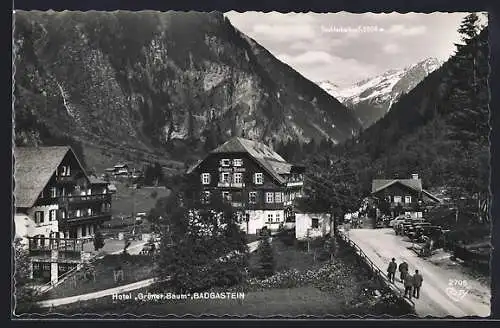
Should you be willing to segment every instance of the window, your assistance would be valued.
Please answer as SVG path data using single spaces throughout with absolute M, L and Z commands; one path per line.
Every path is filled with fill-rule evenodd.
M 241 184 L 243 181 L 243 174 L 241 173 L 234 173 L 233 176 L 233 182 L 236 184 Z
M 411 202 L 411 196 L 405 196 L 405 202 L 406 204 L 410 204 Z
M 201 202 L 204 204 L 209 204 L 210 202 L 210 198 L 211 194 L 210 191 L 203 191 L 201 197 Z
M 50 210 L 49 213 L 49 221 L 55 221 L 57 218 L 57 210 L 53 209 L 54 210 Z
M 263 184 L 263 173 L 255 173 L 254 178 L 255 185 L 256 184 Z
M 280 213 L 276 213 L 275 216 L 275 218 L 276 222 L 280 222 L 281 220 Z
M 401 196 L 394 196 L 394 203 L 401 203 Z
M 61 176 L 70 176 L 70 166 L 62 166 L 61 169 Z
M 257 202 L 257 192 L 249 192 L 249 203 L 252 204 L 256 204 Z
M 92 208 L 88 208 L 87 213 L 90 217 L 92 214 Z
M 223 191 L 222 193 L 222 197 L 224 201 L 229 202 L 231 201 L 231 193 L 227 191 Z
M 268 220 L 266 221 L 270 222 L 273 222 L 273 214 L 268 214 Z
M 319 219 L 317 218 L 312 218 L 311 225 L 312 228 L 315 229 L 319 228 Z
M 274 193 L 272 192 L 266 192 L 266 203 L 274 203 Z
M 278 203 L 282 203 L 282 192 L 276 192 L 275 195 L 275 202 Z
M 36 211 L 35 214 L 35 222 L 36 224 L 40 224 L 44 222 L 44 212 L 42 211 Z
M 57 196 L 57 189 L 56 187 L 52 187 L 51 186 L 50 191 L 51 198 L 56 198 Z
M 225 172 L 221 173 L 221 182 L 224 183 L 229 183 L 230 181 L 230 174 L 228 172 Z
M 87 226 L 85 225 L 83 225 L 81 229 L 82 229 L 82 237 L 85 237 L 87 234 Z
M 222 159 L 220 162 L 221 166 L 225 167 L 229 167 L 231 162 L 230 159 Z
M 66 217 L 66 211 L 67 210 L 63 209 L 58 210 L 60 211 L 60 217 L 63 219 L 67 218 Z
M 201 177 L 202 184 L 206 185 L 210 184 L 210 173 L 203 173 L 202 172 Z
M 244 166 L 243 165 L 243 160 L 241 159 L 233 159 L 233 166 L 238 167 Z

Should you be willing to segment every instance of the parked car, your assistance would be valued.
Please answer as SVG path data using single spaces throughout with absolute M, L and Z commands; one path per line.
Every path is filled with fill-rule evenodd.
M 389 226 L 394 228 L 398 226 L 397 225 L 404 221 L 405 218 L 403 217 L 398 217 L 389 221 Z

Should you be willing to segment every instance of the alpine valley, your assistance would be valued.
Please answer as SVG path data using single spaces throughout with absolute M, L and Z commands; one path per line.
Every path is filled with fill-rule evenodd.
M 259 44 L 236 29 L 222 13 L 170 12 L 58 12 L 16 11 L 14 30 L 15 90 L 15 132 L 17 145 L 43 145 L 70 144 L 82 155 L 90 168 L 103 168 L 118 160 L 151 161 L 178 160 L 181 164 L 197 153 L 210 149 L 231 136 L 238 135 L 261 140 L 271 145 L 291 139 L 306 143 L 312 140 L 328 139 L 334 143 L 339 143 L 357 134 L 362 127 L 353 112 L 321 88 L 278 60 Z

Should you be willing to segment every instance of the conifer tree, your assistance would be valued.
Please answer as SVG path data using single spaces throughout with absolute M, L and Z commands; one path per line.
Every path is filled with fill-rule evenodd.
M 230 210 L 217 207 L 218 202 L 211 203 L 212 209 L 194 211 L 186 209 L 180 199 L 176 198 L 168 204 L 176 206 L 163 216 L 167 219 L 163 228 L 160 249 L 156 262 L 158 275 L 162 278 L 169 278 L 168 284 L 178 292 L 195 291 L 201 291 L 218 286 L 228 286 L 236 284 L 242 281 L 247 263 L 248 250 L 244 236 L 234 220 L 234 215 Z
M 263 279 L 274 274 L 276 265 L 275 261 L 272 247 L 267 236 L 262 238 L 260 242 L 258 250 L 259 256 L 259 263 L 258 276 Z

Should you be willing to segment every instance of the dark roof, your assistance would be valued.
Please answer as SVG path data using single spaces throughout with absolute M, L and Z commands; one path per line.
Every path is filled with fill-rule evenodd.
M 53 146 L 51 147 L 15 147 L 14 153 L 15 157 L 15 171 L 14 175 L 15 179 L 15 201 L 16 207 L 32 207 L 45 187 L 68 152 L 71 152 L 76 157 L 70 146 Z
M 443 201 L 439 198 L 435 196 L 429 192 L 425 190 L 422 190 L 422 192 L 430 198 L 437 202 L 441 202 Z
M 414 190 L 418 191 L 422 191 L 422 183 L 421 179 L 390 179 L 392 180 L 384 179 L 375 179 L 372 183 L 372 193 L 376 193 L 396 183 L 399 183 Z
M 399 183 L 407 187 L 417 191 L 423 193 L 433 200 L 437 202 L 441 202 L 442 200 L 422 188 L 422 183 L 421 179 L 394 179 L 390 180 L 386 179 L 375 179 L 372 183 L 372 194 L 376 193 L 396 183 Z
M 293 165 L 289 163 L 277 153 L 265 144 L 255 141 L 238 137 L 234 137 L 210 152 L 211 154 L 220 153 L 248 153 L 253 158 L 271 175 L 280 183 L 285 183 L 284 178 L 280 174 L 289 174 Z M 187 170 L 187 174 L 191 173 L 204 161 L 200 161 Z

